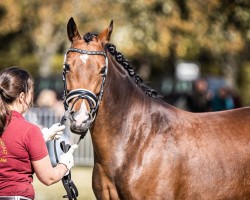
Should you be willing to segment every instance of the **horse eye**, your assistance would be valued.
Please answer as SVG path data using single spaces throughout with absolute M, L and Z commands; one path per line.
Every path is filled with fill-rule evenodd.
M 70 71 L 70 65 L 66 63 L 64 65 L 64 70 L 67 71 L 65 72 Z
M 101 75 L 105 75 L 106 71 L 106 66 L 105 66 L 101 69 L 100 73 Z

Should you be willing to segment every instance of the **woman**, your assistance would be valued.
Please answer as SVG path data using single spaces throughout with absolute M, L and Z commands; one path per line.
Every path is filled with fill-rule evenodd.
M 73 145 L 67 153 L 61 155 L 59 163 L 56 167 L 53 168 L 48 153 L 45 142 L 60 137 L 65 127 L 55 123 L 50 129 L 46 128 L 41 131 L 38 127 L 26 121 L 25 120 L 22 115 L 32 105 L 34 85 L 34 82 L 31 76 L 25 71 L 17 67 L 11 67 L 1 71 L 0 74 L 0 200 L 3 199 L 7 200 L 14 199 L 26 200 L 27 199 L 34 199 L 35 195 L 32 184 L 33 178 L 33 173 L 35 173 L 39 180 L 46 185 L 50 185 L 57 182 L 73 167 L 74 163 L 72 154 L 77 145 Z

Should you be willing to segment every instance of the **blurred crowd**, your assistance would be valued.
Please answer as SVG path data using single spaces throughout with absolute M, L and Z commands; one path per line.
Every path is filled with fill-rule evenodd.
M 201 112 L 218 111 L 227 110 L 241 107 L 241 101 L 240 97 L 237 92 L 233 89 L 227 86 L 223 86 L 219 88 L 215 91 L 210 91 L 208 88 L 208 84 L 206 80 L 204 79 L 198 79 L 200 80 L 196 80 L 193 84 L 193 88 L 190 94 L 187 95 L 186 104 L 187 110 L 191 111 L 192 112 Z
M 192 112 L 206 112 L 227 110 L 242 107 L 241 99 L 238 93 L 235 89 L 231 88 L 226 85 L 224 85 L 214 90 L 209 89 L 208 83 L 206 79 L 199 79 L 193 82 L 192 89 L 189 93 L 185 95 L 185 103 L 177 104 L 179 103 L 169 103 L 176 106 Z M 39 92 L 35 102 L 35 107 L 37 107 L 41 110 L 50 110 L 56 116 L 60 118 L 64 115 L 64 108 L 62 100 L 58 100 L 57 95 L 55 91 L 51 89 L 44 89 Z M 45 124 L 41 121 L 36 124 L 40 125 Z M 46 125 L 49 126 L 50 124 Z M 37 122 L 32 122 L 35 123 Z

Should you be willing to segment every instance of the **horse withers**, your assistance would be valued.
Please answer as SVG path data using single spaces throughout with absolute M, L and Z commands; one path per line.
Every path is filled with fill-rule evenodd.
M 98 35 L 88 33 L 81 37 L 73 18 L 68 21 L 67 30 L 71 46 L 66 54 L 63 72 L 65 80 L 65 106 L 69 113 L 71 131 L 80 134 L 85 133 L 90 128 L 94 152 L 94 163 L 92 184 L 94 193 L 97 199 L 106 200 L 128 199 L 135 200 L 156 200 L 160 199 L 173 200 L 245 200 L 250 199 L 250 108 L 244 108 L 221 112 L 199 113 L 193 113 L 181 110 L 170 105 L 163 101 L 156 92 L 145 84 L 130 64 L 116 48 L 113 44 L 109 43 L 113 28 L 113 22 L 102 32 Z

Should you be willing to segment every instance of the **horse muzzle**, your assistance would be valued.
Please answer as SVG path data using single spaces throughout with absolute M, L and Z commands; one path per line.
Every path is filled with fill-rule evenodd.
M 75 89 L 77 90 L 72 90 L 66 97 L 64 101 L 65 109 L 69 112 L 69 116 L 68 117 L 70 120 L 70 129 L 73 133 L 78 134 L 82 134 L 86 132 L 91 126 L 95 118 L 97 109 L 98 109 L 99 104 L 98 99 L 95 94 L 90 91 L 83 89 Z M 73 106 L 80 100 L 84 100 L 81 104 L 80 110 L 76 111 L 74 111 Z M 87 104 L 90 109 L 89 111 L 87 108 Z M 71 106 L 69 106 L 69 102 L 71 102 Z
M 71 121 L 70 128 L 71 132 L 76 133 L 74 134 L 82 135 L 82 134 L 87 132 L 91 126 L 91 123 L 85 122 L 87 123 L 83 123 L 79 125 L 77 125 L 77 124 L 74 120 L 72 123 Z
M 82 116 L 84 120 L 79 120 L 79 117 L 77 120 L 75 116 L 76 113 L 71 113 L 69 114 L 70 124 L 70 128 L 71 132 L 76 133 L 74 134 L 78 134 L 80 135 L 87 132 L 91 127 L 94 120 L 95 116 L 93 116 L 89 113 L 87 116 L 87 118 Z M 83 113 L 79 113 L 78 116 L 81 115 L 83 115 Z

